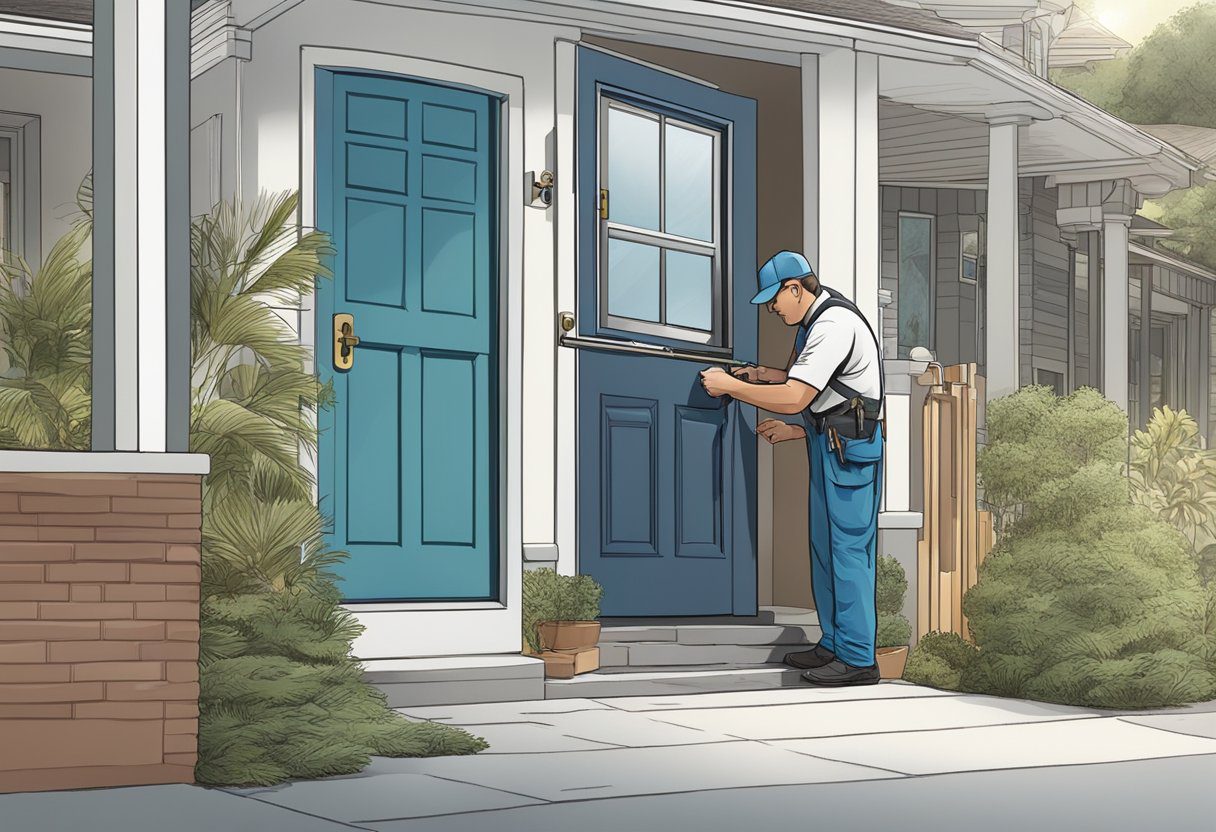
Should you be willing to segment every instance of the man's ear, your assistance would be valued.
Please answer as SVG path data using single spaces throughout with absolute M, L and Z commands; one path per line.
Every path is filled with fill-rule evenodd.
M 799 299 L 802 292 L 803 287 L 797 283 L 793 283 L 791 289 L 792 287 L 792 295 L 795 299 L 795 300 Z

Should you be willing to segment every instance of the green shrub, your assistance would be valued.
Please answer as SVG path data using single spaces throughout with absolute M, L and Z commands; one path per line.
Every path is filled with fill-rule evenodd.
M 979 456 L 986 494 L 1013 521 L 980 569 L 978 582 L 964 597 L 963 608 L 979 653 L 959 671 L 963 689 L 1079 705 L 1124 708 L 1161 706 L 1209 698 L 1216 690 L 1216 680 L 1200 646 L 1207 603 L 1188 544 L 1178 530 L 1131 501 L 1128 480 L 1120 473 L 1126 452 L 1126 416 L 1114 405 L 1087 388 L 1060 399 L 1045 388 L 1028 387 L 989 405 L 989 444 Z
M 361 666 L 349 653 L 362 627 L 342 607 L 330 568 L 345 555 L 323 547 L 324 522 L 312 497 L 313 480 L 300 461 L 300 449 L 316 450 L 315 409 L 328 401 L 328 393 L 305 368 L 307 352 L 266 301 L 290 302 L 325 274 L 321 259 L 330 252 L 325 236 L 315 232 L 299 235 L 294 223 L 297 197 L 287 194 L 258 204 L 249 214 L 227 204 L 192 227 L 192 450 L 210 454 L 212 466 L 204 486 L 198 781 L 213 784 L 272 784 L 288 779 L 358 772 L 373 755 L 410 756 L 477 753 L 487 743 L 452 726 L 411 722 L 388 708 L 384 696 L 363 679 Z
M 975 660 L 977 653 L 976 647 L 955 633 L 931 632 L 920 639 L 910 653 L 902 679 L 915 684 L 950 690 L 961 690 L 963 674 Z
M 876 647 L 895 647 L 909 644 L 911 637 L 911 624 L 902 612 L 907 585 L 906 573 L 900 563 L 893 557 L 884 555 L 879 557 L 876 566 L 876 598 L 877 626 Z
M 541 643 L 535 626 L 542 621 L 584 621 L 597 619 L 600 614 L 600 602 L 603 590 L 594 579 L 586 575 L 567 576 L 556 573 L 552 568 L 524 571 L 522 590 L 523 599 L 522 612 L 524 639 L 533 652 L 541 652 Z
M 1202 563 L 1201 567 L 1210 577 L 1213 541 L 1216 537 L 1216 451 L 1203 447 L 1198 424 L 1186 411 L 1175 411 L 1168 407 L 1154 409 L 1152 418 L 1144 430 L 1136 432 L 1132 439 L 1129 473 L 1135 501 L 1176 527 L 1188 538 Z

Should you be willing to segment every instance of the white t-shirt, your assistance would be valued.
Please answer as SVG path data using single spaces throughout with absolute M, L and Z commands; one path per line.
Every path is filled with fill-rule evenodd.
M 843 403 L 845 398 L 827 386 L 834 371 L 848 355 L 849 359 L 839 376 L 839 380 L 865 397 L 877 399 L 881 396 L 880 380 L 881 364 L 874 338 L 862 317 L 847 308 L 833 307 L 822 313 L 810 329 L 805 346 L 788 371 L 788 377 L 804 383 L 823 392 L 811 406 L 812 412 L 819 413 Z M 810 319 L 831 294 L 830 290 L 823 289 L 808 312 L 806 321 Z

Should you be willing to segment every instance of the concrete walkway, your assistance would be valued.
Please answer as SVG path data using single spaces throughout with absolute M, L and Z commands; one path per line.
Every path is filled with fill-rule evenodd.
M 761 829 L 830 825 L 837 829 L 1015 829 L 1034 822 L 1046 828 L 1162 829 L 1161 820 L 1195 818 L 1188 828 L 1206 828 L 1216 808 L 1210 784 L 1216 774 L 1216 703 L 1157 713 L 1099 711 L 936 691 L 899 682 L 836 691 L 807 687 L 754 692 L 606 699 L 578 699 L 406 709 L 407 716 L 463 726 L 488 740 L 492 748 L 471 758 L 377 759 L 361 774 L 261 789 L 208 789 L 180 786 L 0 796 L 0 824 L 6 832 L 54 830 L 301 830 L 604 830 Z

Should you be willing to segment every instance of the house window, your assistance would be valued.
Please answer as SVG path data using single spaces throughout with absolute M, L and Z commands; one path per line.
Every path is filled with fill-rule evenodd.
M 1041 368 L 1036 368 L 1035 382 L 1037 385 L 1050 387 L 1057 396 L 1062 396 L 1066 394 L 1065 383 L 1065 374 L 1062 372 L 1054 371 Z
M 898 357 L 906 358 L 914 347 L 920 346 L 932 349 L 933 299 L 932 289 L 934 264 L 933 216 L 900 213 L 898 229 Z
M 967 283 L 975 284 L 979 282 L 982 238 L 980 230 L 974 231 L 963 231 L 960 236 L 960 280 Z
M 40 183 L 39 138 L 39 119 L 32 116 L 0 112 L 0 255 L 7 259 L 23 258 L 37 267 L 41 252 L 36 250 L 26 250 L 40 237 L 39 204 Z
M 0 257 L 12 249 L 12 228 L 11 224 L 12 204 L 13 142 L 7 136 L 0 136 Z
M 667 113 L 606 97 L 601 97 L 600 173 L 601 189 L 600 324 L 614 329 L 712 345 L 724 345 L 722 252 L 723 246 L 722 132 Z

